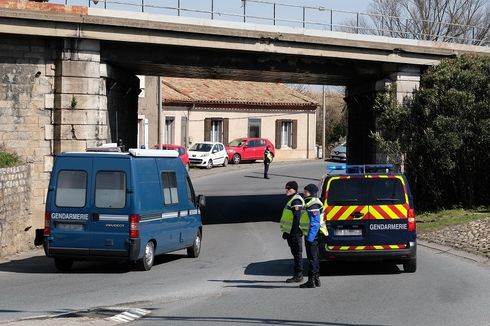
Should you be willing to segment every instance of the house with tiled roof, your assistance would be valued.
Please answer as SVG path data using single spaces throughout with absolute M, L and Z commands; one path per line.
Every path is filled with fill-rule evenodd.
M 315 157 L 316 112 L 318 103 L 304 95 L 282 84 L 226 80 L 218 80 L 183 78 L 161 78 L 161 92 L 162 108 L 160 119 L 158 115 L 158 103 L 154 100 L 158 98 L 158 77 L 143 77 L 145 87 L 140 95 L 139 110 L 139 145 L 151 146 L 158 143 L 159 135 L 158 120 L 162 121 L 160 130 L 162 142 L 183 145 L 187 147 L 198 141 L 218 141 L 226 144 L 234 139 L 242 137 L 258 137 L 267 138 L 276 146 L 276 159 L 303 159 Z

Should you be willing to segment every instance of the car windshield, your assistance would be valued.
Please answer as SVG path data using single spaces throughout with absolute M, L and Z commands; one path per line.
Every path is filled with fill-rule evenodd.
M 208 152 L 211 150 L 212 146 L 212 144 L 202 143 L 196 143 L 192 145 L 192 147 L 188 150 L 192 151 L 207 152 Z
M 236 139 L 232 141 L 228 144 L 228 146 L 233 147 L 240 147 L 244 144 L 245 140 L 241 139 Z

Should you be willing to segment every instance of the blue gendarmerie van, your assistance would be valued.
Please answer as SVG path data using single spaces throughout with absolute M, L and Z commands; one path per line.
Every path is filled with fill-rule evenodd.
M 53 258 L 57 269 L 61 271 L 68 271 L 76 260 L 108 260 L 137 262 L 142 271 L 151 269 L 156 255 L 187 248 L 188 257 L 198 257 L 201 248 L 202 226 L 199 206 L 204 205 L 204 197 L 200 195 L 196 198 L 190 178 L 176 151 L 168 150 L 130 149 L 129 152 L 95 152 L 63 153 L 57 156 L 52 172 L 47 195 L 45 216 L 44 247 L 46 255 Z

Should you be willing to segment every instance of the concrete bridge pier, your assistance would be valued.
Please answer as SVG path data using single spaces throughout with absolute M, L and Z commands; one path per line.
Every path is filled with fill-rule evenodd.
M 410 97 L 419 86 L 421 72 L 419 67 L 404 67 L 398 71 L 390 74 L 387 78 L 360 85 L 356 85 L 347 87 L 347 92 L 346 101 L 348 109 L 348 133 L 347 137 L 348 149 L 348 156 L 347 160 L 349 164 L 361 164 L 384 163 L 384 155 L 377 149 L 375 141 L 370 137 L 370 133 L 376 131 L 376 117 L 373 111 L 373 105 L 377 94 L 387 88 L 395 88 L 396 96 L 398 103 L 402 103 Z
M 53 148 L 54 154 L 69 151 L 84 151 L 88 147 L 99 145 L 106 142 L 108 133 L 107 120 L 107 102 L 101 77 L 100 48 L 100 42 L 91 40 L 64 39 L 59 53 L 59 57 L 55 63 L 55 78 L 53 124 Z
M 95 147 L 108 142 L 120 142 L 127 147 L 134 147 L 136 143 L 137 101 L 139 90 L 139 80 L 134 76 L 101 61 L 100 56 L 100 42 L 95 40 L 64 39 L 55 64 L 55 77 L 53 123 L 53 154 L 70 151 L 84 151 L 88 147 Z

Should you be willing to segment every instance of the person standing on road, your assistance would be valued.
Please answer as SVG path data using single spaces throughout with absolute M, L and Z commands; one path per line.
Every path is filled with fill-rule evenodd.
M 264 152 L 264 159 L 263 157 L 264 163 L 264 177 L 265 179 L 269 179 L 268 174 L 269 166 L 273 159 L 273 155 L 271 151 L 270 152 L 270 147 L 268 144 Z
M 288 181 L 285 187 L 288 200 L 282 214 L 280 221 L 280 228 L 283 233 L 282 238 L 287 240 L 287 242 L 293 256 L 294 264 L 294 276 L 286 280 L 286 283 L 299 283 L 303 281 L 302 249 L 302 232 L 300 226 L 301 214 L 305 203 L 302 197 L 297 193 L 298 185 L 296 181 Z
M 327 230 L 325 224 L 322 219 L 323 206 L 321 200 L 317 197 L 318 187 L 314 184 L 309 184 L 304 187 L 304 197 L 305 205 L 302 214 L 302 220 L 307 218 L 308 222 L 303 228 L 303 223 L 301 228 L 302 232 L 305 237 L 305 246 L 309 267 L 308 281 L 300 285 L 300 288 L 313 288 L 321 286 L 320 277 L 319 259 L 318 236 L 319 232 L 326 236 L 327 234 Z

